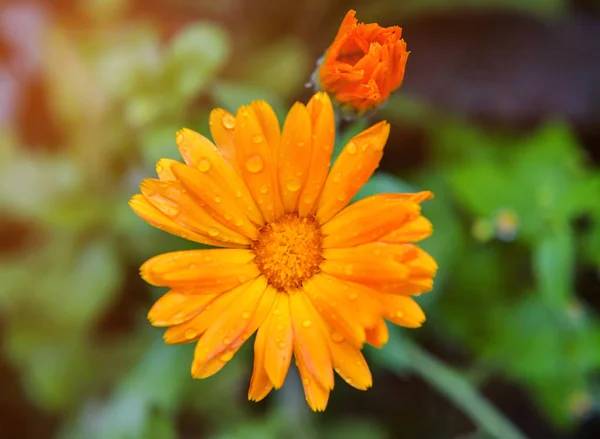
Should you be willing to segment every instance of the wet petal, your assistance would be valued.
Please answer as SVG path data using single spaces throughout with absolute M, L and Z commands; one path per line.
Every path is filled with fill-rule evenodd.
M 239 210 L 256 224 L 261 225 L 265 222 L 243 180 L 230 164 L 225 160 L 215 145 L 206 138 L 198 133 L 185 128 L 178 131 L 176 138 L 177 144 L 182 155 L 186 161 L 196 172 L 186 174 L 196 178 L 191 181 L 196 183 L 191 189 L 198 195 L 200 199 L 218 213 L 220 213 L 219 217 L 224 219 L 228 225 L 236 223 L 224 217 L 223 210 L 228 209 L 235 211 Z M 175 169 L 190 169 L 185 167 L 179 167 Z M 225 198 L 230 202 L 225 204 Z
M 414 328 L 422 326 L 426 319 L 424 312 L 413 298 L 407 296 L 391 294 L 379 293 L 376 297 L 381 303 L 384 309 L 386 310 L 385 317 L 389 321 L 401 326 Z
M 243 177 L 255 201 L 267 222 L 273 221 L 283 213 L 277 178 L 277 170 L 273 150 L 254 110 L 248 106 L 242 106 L 236 115 L 235 138 L 237 155 Z
M 312 154 L 312 146 L 311 139 L 312 133 L 311 120 L 308 111 L 303 104 L 296 102 L 290 110 L 284 123 L 278 159 L 279 183 L 284 211 L 288 213 L 297 211 L 299 198 L 304 186 L 310 169 Z
M 306 400 L 308 404 L 313 411 L 324 411 L 327 405 L 330 392 L 330 389 L 323 387 L 319 382 L 312 374 L 306 364 L 303 356 L 300 351 L 301 346 L 296 341 L 294 351 L 295 361 L 301 378 Z
M 264 359 L 264 367 L 270 381 L 276 389 L 280 388 L 284 382 L 290 365 L 293 346 L 293 338 L 294 336 L 290 312 L 290 300 L 288 294 L 279 292 L 276 298 L 270 314 L 263 326 L 259 329 L 257 337 L 257 344 L 262 347 Z
M 391 243 L 407 243 L 420 241 L 430 236 L 433 231 L 433 227 L 430 221 L 420 215 L 419 217 L 407 222 L 397 229 L 382 237 L 379 241 Z
M 321 224 L 325 224 L 338 212 L 347 205 L 357 192 L 367 181 L 378 166 L 383 154 L 383 149 L 388 137 L 390 128 L 388 123 L 384 121 L 373 126 L 354 137 L 344 148 L 335 163 L 326 181 L 319 203 L 317 211 L 317 218 Z
M 294 334 L 295 352 L 300 361 L 307 369 L 314 378 L 326 389 L 333 389 L 334 382 L 332 368 L 331 357 L 326 340 L 327 334 L 324 334 L 321 328 L 324 324 L 321 324 L 320 317 L 305 294 L 301 292 L 295 292 L 290 295 L 290 304 Z
M 178 224 L 195 233 L 203 236 L 216 242 L 218 246 L 249 246 L 252 240 L 224 225 L 219 221 L 215 220 L 201 205 L 198 199 L 192 197 L 178 181 L 163 181 L 152 179 L 144 179 L 141 185 L 141 191 L 145 198 L 157 209 L 166 216 Z
M 327 93 L 320 92 L 315 94 L 308 103 L 307 109 L 311 119 L 312 127 L 312 144 L 310 168 L 306 182 L 302 191 L 299 203 L 299 216 L 305 216 L 311 214 L 315 214 L 316 210 L 317 201 L 322 191 L 329 170 L 335 139 L 335 120 L 333 108 L 331 101 Z
M 237 160 L 234 131 L 235 127 L 235 116 L 220 107 L 212 110 L 209 116 L 209 125 L 212 137 L 223 157 L 229 163 L 239 172 L 239 164 Z
M 187 227 L 174 221 L 159 210 L 152 204 L 141 194 L 137 194 L 132 197 L 129 204 L 133 211 L 141 218 L 149 224 L 157 228 L 185 239 L 203 244 L 214 246 L 228 246 L 232 247 L 236 246 L 241 247 L 246 245 L 238 244 L 226 244 L 223 242 L 193 231 Z
M 251 250 L 237 249 L 213 249 L 209 250 L 198 250 L 182 251 L 163 254 L 154 257 L 145 262 L 139 269 L 144 280 L 153 285 L 162 286 L 196 288 L 200 293 L 204 290 L 208 293 L 223 291 L 244 283 L 258 276 L 260 271 L 253 261 L 255 255 Z
M 380 348 L 389 341 L 389 332 L 386 324 L 384 320 L 380 319 L 375 326 L 367 330 L 366 334 L 367 336 L 367 343 L 368 343 L 375 347 Z
M 373 242 L 399 228 L 406 223 L 418 217 L 420 210 L 419 205 L 414 203 L 395 198 L 393 194 L 379 194 L 362 199 L 341 211 L 335 217 L 322 227 L 322 233 L 326 236 L 323 240 L 323 248 L 342 247 L 350 247 L 362 244 Z
M 365 390 L 372 386 L 372 376 L 366 361 L 359 348 L 346 341 L 333 338 L 330 344 L 330 348 L 334 370 L 350 385 L 360 390 Z
M 165 181 L 173 181 L 176 179 L 174 175 L 171 170 L 172 165 L 179 162 L 175 160 L 165 158 L 161 158 L 156 164 L 156 171 L 158 176 L 160 180 Z
M 245 288 L 235 290 L 232 294 L 232 298 L 230 306 L 219 316 L 200 339 L 195 349 L 193 370 L 192 375 L 196 378 L 200 373 L 203 365 L 224 353 L 245 331 L 267 287 L 267 281 L 263 276 L 259 276 Z M 231 357 L 227 354 L 226 359 Z
M 159 327 L 165 327 L 180 324 L 191 319 L 200 313 L 219 293 L 213 294 L 192 294 L 179 290 L 170 290 L 156 301 L 148 313 L 148 318 L 153 325 Z
M 355 247 L 339 249 L 327 249 L 322 253 L 325 259 L 321 265 L 322 271 L 336 277 L 365 285 L 379 290 L 386 285 L 401 282 L 408 278 L 410 271 L 403 262 L 417 251 L 411 245 L 389 244 L 376 242 Z
M 252 335 L 264 321 L 270 312 L 276 295 L 276 290 L 269 286 L 263 294 L 255 311 L 251 317 L 249 323 L 239 337 L 226 348 L 220 355 L 205 363 L 201 364 L 196 364 L 193 373 L 195 378 L 206 378 L 216 373 L 222 369 L 227 362 L 231 360 L 242 346 Z

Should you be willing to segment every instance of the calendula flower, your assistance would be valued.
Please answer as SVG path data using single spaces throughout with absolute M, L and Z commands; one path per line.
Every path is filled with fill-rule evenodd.
M 426 317 L 411 296 L 431 289 L 436 266 L 432 258 L 412 243 L 430 235 L 432 226 L 420 213 L 420 202 L 431 197 L 431 193 L 373 195 L 348 206 L 351 199 L 377 168 L 390 128 L 384 121 L 355 136 L 345 147 L 330 172 L 329 168 L 334 142 L 334 113 L 328 94 L 318 92 L 306 106 L 297 102 L 288 113 L 282 132 L 272 108 L 262 100 L 240 108 L 235 116 L 219 108 L 210 114 L 210 128 L 215 144 L 196 132 L 182 128 L 175 138 L 184 163 L 162 158 L 157 165 L 158 179 L 145 179 L 141 185 L 141 192 L 129 202 L 134 211 L 151 225 L 192 241 L 222 248 L 181 251 L 155 256 L 141 266 L 141 275 L 149 284 L 171 288 L 150 310 L 149 319 L 154 326 L 167 327 L 164 337 L 167 343 L 197 342 L 191 371 L 194 378 L 205 378 L 219 371 L 256 331 L 254 365 L 248 398 L 258 401 L 283 384 L 293 355 L 300 373 L 308 403 L 313 410 L 324 410 L 334 383 L 334 370 L 349 384 L 361 390 L 372 386 L 370 371 L 360 351 L 365 342 L 381 347 L 389 337 L 384 319 L 408 327 L 419 327 Z
M 400 86 L 403 80 L 409 52 L 406 51 L 406 44 L 401 37 L 401 28 L 397 26 L 384 28 L 375 23 L 358 23 L 354 10 L 350 10 L 345 17 L 333 42 L 326 52 L 318 73 L 321 88 L 333 95 L 336 100 L 344 106 L 352 108 L 360 113 L 378 106 L 387 100 L 392 92 Z

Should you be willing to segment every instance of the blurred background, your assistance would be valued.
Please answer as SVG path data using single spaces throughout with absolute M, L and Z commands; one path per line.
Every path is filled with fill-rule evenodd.
M 274 2 L 270 0 L 0 0 L 0 437 L 31 439 L 187 439 L 320 438 L 371 439 L 600 438 L 600 351 L 600 3 L 596 0 L 403 0 Z M 142 178 L 154 175 L 154 164 L 159 157 L 177 157 L 173 133 L 183 125 L 208 134 L 207 117 L 211 108 L 219 105 L 231 111 L 255 98 L 267 98 L 282 119 L 293 100 L 307 101 L 312 92 L 305 84 L 350 6 L 358 11 L 358 20 L 400 25 L 411 53 L 404 86 L 372 120 L 388 119 L 393 127 L 380 171 L 362 192 L 432 189 L 437 196 L 424 207 L 436 231 L 423 245 L 440 264 L 435 290 L 418 298 L 429 318 L 422 330 L 394 329 L 390 343 L 381 350 L 365 349 L 374 375 L 374 388 L 362 393 L 339 381 L 324 414 L 311 414 L 293 373 L 283 389 L 257 404 L 246 401 L 252 354 L 251 343 L 220 373 L 207 380 L 191 380 L 189 369 L 194 347 L 162 345 L 162 330 L 150 327 L 145 314 L 162 291 L 146 285 L 138 276 L 138 265 L 155 254 L 193 246 L 148 226 L 131 212 L 127 204 Z M 339 144 L 365 125 L 347 123 Z

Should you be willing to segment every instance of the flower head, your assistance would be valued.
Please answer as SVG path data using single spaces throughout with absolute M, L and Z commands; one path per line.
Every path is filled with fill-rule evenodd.
M 330 172 L 330 163 L 334 142 L 334 113 L 327 93 L 317 93 L 306 106 L 297 102 L 290 111 L 281 130 L 273 110 L 262 100 L 240 108 L 235 116 L 219 108 L 210 114 L 210 128 L 215 144 L 198 133 L 182 128 L 175 137 L 185 163 L 162 158 L 157 165 L 158 179 L 143 180 L 140 193 L 131 199 L 130 205 L 137 214 L 152 225 L 192 241 L 221 248 L 172 252 L 151 258 L 141 266 L 141 275 L 149 284 L 171 288 L 153 305 L 148 317 L 154 326 L 167 327 L 164 337 L 167 343 L 197 342 L 191 375 L 201 379 L 218 372 L 256 331 L 253 371 L 248 398 L 261 401 L 272 389 L 282 387 L 293 356 L 299 370 L 307 399 L 312 410 L 324 410 L 334 382 L 334 370 L 349 384 L 363 391 L 372 385 L 371 374 L 360 350 L 365 342 L 380 347 L 389 337 L 384 319 L 403 326 L 419 327 L 426 317 L 411 296 L 431 289 L 436 267 L 434 260 L 412 243 L 430 235 L 432 226 L 420 213 L 419 203 L 431 197 L 431 193 L 373 195 L 348 206 L 353 197 L 378 166 L 390 127 L 383 121 L 357 135 L 346 145 Z
M 363 112 L 380 105 L 388 99 L 391 93 L 401 85 L 409 52 L 406 51 L 406 44 L 401 37 L 401 27 L 395 26 L 384 28 L 375 23 L 358 23 L 354 10 L 350 10 L 345 17 L 333 42 L 326 52 L 318 73 L 322 89 L 332 94 L 338 102 L 359 112 Z

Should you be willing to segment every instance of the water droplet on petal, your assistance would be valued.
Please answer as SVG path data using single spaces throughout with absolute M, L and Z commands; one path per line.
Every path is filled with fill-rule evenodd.
M 156 166 L 156 170 L 157 174 L 158 174 L 162 173 L 164 169 L 163 166 L 159 163 L 157 163 Z
M 241 191 L 239 190 L 237 190 L 235 195 L 237 198 L 241 198 L 243 195 Z
M 253 136 L 252 141 L 253 143 L 258 144 L 262 142 L 263 141 L 263 137 L 259 134 L 257 134 Z
M 194 329 L 187 329 L 184 334 L 184 337 L 189 340 L 196 338 L 198 336 L 198 332 Z
M 297 180 L 288 180 L 286 183 L 286 187 L 289 191 L 294 192 L 298 191 L 300 188 L 300 182 Z
M 283 331 L 284 327 L 282 325 L 278 325 L 277 328 L 278 331 Z M 275 310 L 275 312 L 273 313 L 278 314 L 278 311 L 280 310 Z
M 185 140 L 185 137 L 182 131 L 180 129 L 176 134 L 176 144 L 179 145 Z
M 356 145 L 352 142 L 350 142 L 347 146 L 347 148 L 346 148 L 349 154 L 352 155 L 356 154 L 357 150 L 357 149 Z
M 344 269 L 345 274 L 350 275 L 354 272 L 354 268 L 352 264 L 349 264 L 345 266 Z
M 303 147 L 305 144 L 305 142 L 301 141 L 300 140 L 297 144 L 298 147 Z
M 342 178 L 342 173 L 338 172 L 333 176 L 332 181 L 338 183 L 336 182 L 340 182 Z
M 278 347 L 283 350 L 284 349 L 285 349 L 287 345 L 286 344 L 284 341 L 282 341 L 278 343 Z
M 205 256 L 204 259 L 205 262 L 209 262 L 212 261 L 212 257 L 208 256 Z
M 214 198 L 214 200 L 216 203 L 220 203 L 222 201 L 221 197 L 217 196 Z
M 223 344 L 227 345 L 231 343 L 231 341 L 228 337 L 224 337 L 226 338 L 223 338 L 222 343 L 223 341 Z
M 402 318 L 404 315 L 405 314 L 401 311 L 397 311 L 396 313 L 396 317 L 398 318 Z
M 219 235 L 219 230 L 213 227 L 212 227 L 208 229 L 208 234 L 213 237 L 215 237 Z
M 242 319 L 247 320 L 245 319 L 249 319 L 250 315 L 250 313 L 246 312 L 242 314 Z
M 177 216 L 181 211 L 181 206 L 177 204 L 174 202 L 168 201 L 170 202 L 165 202 L 160 204 L 160 210 L 165 214 L 172 217 Z
M 348 197 L 346 193 L 344 192 L 340 192 L 337 197 L 338 200 L 341 201 L 345 201 L 347 198 Z
M 344 341 L 344 337 L 339 333 L 337 332 L 333 332 L 331 335 L 332 340 L 337 343 L 340 343 Z
M 268 192 L 268 187 L 266 185 L 262 185 L 260 189 L 260 193 L 265 194 Z
M 306 320 L 302 323 L 305 328 L 308 328 L 312 326 L 312 321 L 310 320 Z
M 209 161 L 206 159 L 204 158 L 200 160 L 197 165 L 198 169 L 202 172 L 206 172 L 210 169 L 211 165 Z
M 263 160 L 260 155 L 256 155 L 249 157 L 246 161 L 245 166 L 248 171 L 249 172 L 254 173 L 258 173 L 263 170 L 264 165 Z
M 234 224 L 239 227 L 243 225 L 243 220 L 239 219 L 237 219 Z
M 302 381 L 304 385 L 305 386 L 309 386 L 312 382 L 310 378 L 308 377 L 306 377 L 302 379 Z
M 352 301 L 357 299 L 358 297 L 358 293 L 354 292 L 352 292 L 348 294 L 348 299 Z
M 224 353 L 218 358 L 223 362 L 227 362 L 229 361 L 233 358 L 234 354 L 233 351 L 228 351 Z
M 235 119 L 232 115 L 228 114 L 225 114 L 222 119 L 222 123 L 224 127 L 225 128 L 229 130 L 235 128 Z

